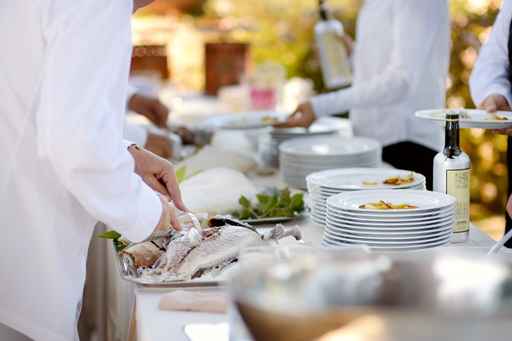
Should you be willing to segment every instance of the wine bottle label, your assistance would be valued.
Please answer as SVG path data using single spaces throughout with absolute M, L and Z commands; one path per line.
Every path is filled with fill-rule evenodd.
M 470 169 L 458 169 L 454 170 L 446 170 L 446 184 L 447 194 L 451 195 L 457 199 L 456 207 L 456 215 L 454 227 L 454 233 L 469 232 L 470 224 Z

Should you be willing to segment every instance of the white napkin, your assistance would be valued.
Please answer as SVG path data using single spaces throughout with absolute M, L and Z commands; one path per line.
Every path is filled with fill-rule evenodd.
M 254 198 L 257 192 L 256 188 L 248 178 L 243 174 L 235 170 L 224 168 L 215 168 L 198 174 L 189 179 L 184 181 L 180 186 L 184 202 L 188 209 L 194 212 L 204 212 L 212 214 L 228 214 L 238 209 L 240 204 L 238 202 L 241 195 L 245 195 L 250 199 Z
M 242 172 L 246 172 L 254 168 L 256 164 L 250 153 L 246 154 L 208 145 L 204 147 L 196 154 L 178 164 L 176 168 L 179 168 L 185 166 L 187 170 L 187 174 L 192 174 L 211 169 L 220 167 L 233 169 Z
M 179 290 L 164 295 L 161 299 L 159 305 L 159 310 L 176 311 L 201 312 L 206 313 L 214 313 L 223 314 L 227 312 L 228 306 L 228 301 L 226 295 L 221 292 L 207 292 L 187 291 Z

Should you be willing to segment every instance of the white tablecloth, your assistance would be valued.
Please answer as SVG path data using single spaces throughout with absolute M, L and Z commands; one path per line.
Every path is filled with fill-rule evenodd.
M 161 311 L 158 307 L 160 299 L 163 294 L 173 290 L 156 291 L 141 289 L 135 289 L 136 302 L 136 306 L 134 319 L 136 320 L 136 341 L 189 341 L 182 329 L 186 324 L 195 323 L 210 323 L 227 322 L 229 318 L 225 315 L 196 313 L 188 313 Z M 306 242 L 310 242 L 315 246 L 319 245 L 322 237 L 322 228 L 305 219 L 300 225 Z M 462 244 L 453 244 L 450 246 L 461 247 L 468 247 L 489 246 L 494 243 L 489 237 L 477 228 L 473 226 L 471 230 L 469 242 Z M 206 341 L 215 341 L 213 340 L 203 340 Z

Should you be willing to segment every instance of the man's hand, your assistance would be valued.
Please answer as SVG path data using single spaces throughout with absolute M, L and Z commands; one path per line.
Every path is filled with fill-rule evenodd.
M 300 104 L 291 116 L 289 116 L 286 122 L 274 125 L 274 127 L 279 128 L 302 127 L 308 128 L 316 119 L 316 115 L 310 102 L 306 102 L 301 104 Z
M 354 48 L 354 42 L 352 38 L 347 34 L 343 34 L 343 35 L 339 37 L 341 41 L 345 47 L 347 52 L 348 57 L 350 57 L 352 55 Z
M 149 132 L 146 141 L 145 148 L 155 154 L 165 159 L 169 159 L 173 157 L 173 152 L 172 148 L 171 141 L 167 136 L 161 135 L 156 134 Z
M 134 94 L 128 101 L 128 109 L 146 117 L 147 118 L 158 127 L 165 128 L 167 127 L 167 122 L 169 114 L 169 109 L 157 98 L 150 97 L 138 94 Z
M 135 173 L 139 175 L 146 184 L 154 190 L 160 193 L 172 201 L 177 208 L 183 211 L 188 211 L 182 200 L 181 194 L 173 165 L 168 161 L 146 150 L 133 145 L 128 148 L 128 149 L 135 161 Z
M 510 105 L 505 97 L 501 95 L 497 94 L 491 94 L 477 107 L 480 109 L 485 110 L 490 113 L 493 113 L 497 111 L 511 111 Z M 512 135 L 512 127 L 507 129 L 494 130 L 492 131 L 498 134 Z
M 167 197 L 163 196 L 164 195 L 159 195 L 160 200 L 162 204 L 162 212 L 160 220 L 154 231 L 155 232 L 166 231 L 172 227 L 177 230 L 181 229 L 181 226 L 176 216 L 176 209 L 172 202 L 169 202 Z

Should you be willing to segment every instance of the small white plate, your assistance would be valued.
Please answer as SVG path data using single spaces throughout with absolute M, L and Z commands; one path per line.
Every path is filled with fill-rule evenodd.
M 340 209 L 362 215 L 369 214 L 376 214 L 384 216 L 388 216 L 393 214 L 400 215 L 408 215 L 436 211 L 453 206 L 457 200 L 453 197 L 444 193 L 436 192 L 409 190 L 376 190 L 374 191 L 362 191 L 354 193 L 342 193 L 329 198 L 327 201 L 328 208 Z M 408 204 L 416 206 L 417 208 L 404 210 L 396 209 L 387 210 L 369 209 L 360 208 L 361 205 L 380 201 L 381 200 L 395 204 Z
M 506 118 L 509 120 L 503 120 L 489 119 L 489 115 L 485 110 L 465 109 L 460 109 L 456 110 L 450 109 L 439 109 L 435 110 L 426 110 L 418 111 L 414 114 L 419 118 L 442 122 L 446 120 L 446 113 L 457 113 L 461 114 L 460 121 L 460 127 L 465 128 L 501 129 L 512 127 L 512 112 L 501 111 L 497 112 L 498 115 Z M 462 117 L 467 114 L 469 118 Z
M 425 183 L 426 179 L 423 175 L 411 171 L 386 168 L 353 168 L 349 169 L 337 169 L 314 173 L 309 175 L 306 180 L 313 185 L 319 186 L 321 192 L 331 191 L 360 190 L 387 189 L 402 189 L 420 186 Z M 412 174 L 414 177 L 414 181 L 410 183 L 402 185 L 389 185 L 383 184 L 385 180 L 392 177 L 406 177 Z M 375 183 L 375 185 L 369 185 L 364 183 Z

